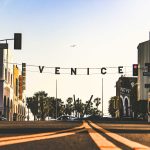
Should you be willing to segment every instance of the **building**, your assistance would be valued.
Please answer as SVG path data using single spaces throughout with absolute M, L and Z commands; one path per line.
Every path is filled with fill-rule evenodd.
M 11 50 L 7 49 L 0 49 L 0 116 L 3 116 L 8 119 L 6 120 L 12 121 L 13 119 L 13 68 L 11 64 L 8 63 L 11 62 L 12 62 L 12 55 Z
M 17 65 L 13 65 L 9 62 L 13 62 L 11 50 L 7 49 L 0 49 L 0 116 L 6 117 L 5 118 L 9 121 L 21 121 L 25 120 L 26 116 L 25 107 L 26 109 L 26 98 L 25 89 L 26 81 L 25 83 L 26 77 L 26 67 L 24 63 L 22 65 L 22 70 L 19 69 Z
M 148 67 L 144 65 L 146 64 L 144 63 L 150 63 L 150 40 L 143 42 L 139 44 L 137 48 L 138 50 L 138 98 L 139 106 L 138 104 L 139 109 L 139 113 L 140 112 L 146 117 L 147 112 L 148 108 L 148 93 L 150 89 L 150 88 L 146 88 L 145 85 L 146 84 L 150 84 L 150 76 L 143 76 L 143 72 L 147 72 L 148 71 Z
M 25 96 L 25 92 L 24 94 L 25 90 L 23 88 L 23 77 L 22 73 L 19 69 L 17 65 L 13 65 L 13 83 L 14 87 L 13 94 L 13 101 L 14 99 L 13 108 L 14 108 L 13 113 L 14 111 L 13 116 L 13 120 L 16 121 L 21 121 L 25 120 L 25 109 L 26 105 L 25 98 L 26 100 Z
M 125 117 L 129 117 L 134 118 L 136 113 L 136 109 L 137 93 L 137 78 L 131 77 L 122 77 L 124 76 L 120 77 L 116 83 L 116 95 L 117 97 L 115 106 L 116 108 L 116 117 L 121 118 Z
M 150 77 L 148 76 L 143 76 L 143 72 L 147 71 L 145 65 L 145 63 L 150 63 L 150 40 L 139 44 L 137 48 L 138 48 L 138 69 L 139 67 L 138 72 L 138 101 L 142 100 L 146 100 L 147 102 L 148 97 L 148 93 L 149 89 L 147 88 L 145 88 L 145 84 L 150 83 Z

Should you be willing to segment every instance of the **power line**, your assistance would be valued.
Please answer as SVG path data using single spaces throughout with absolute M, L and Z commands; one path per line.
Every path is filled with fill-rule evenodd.
M 39 68 L 40 67 L 44 67 L 46 69 L 54 69 L 57 67 L 48 66 L 44 66 L 36 65 L 26 64 L 27 67 L 30 67 L 38 69 L 39 70 L 32 70 L 28 69 L 26 70 L 27 72 L 40 73 Z M 119 68 L 114 66 L 112 67 L 106 66 L 108 67 L 96 67 L 98 68 L 94 67 L 71 67 L 79 70 L 88 70 L 86 69 L 93 70 L 100 70 L 104 68 L 109 69 L 114 69 Z M 105 75 L 100 72 L 90 72 L 88 75 L 86 71 L 86 73 L 79 73 L 79 72 L 76 74 L 74 74 L 79 76 L 86 75 L 88 76 L 93 75 Z M 124 75 L 128 73 L 129 73 L 129 74 L 133 72 L 131 71 L 127 72 L 126 69 L 127 68 L 132 68 L 132 66 L 120 66 L 125 68 L 125 72 L 122 73 L 122 75 Z M 22 66 L 22 63 L 15 63 L 4 61 L 4 63 L 11 64 L 11 65 L 15 65 Z M 56 73 L 51 71 L 45 70 L 43 70 L 42 73 L 47 74 L 53 74 L 55 75 Z M 69 70 L 72 68 L 66 67 L 59 67 L 60 70 Z M 67 75 L 66 74 L 70 75 L 72 73 L 68 72 L 62 72 L 59 74 L 63 75 Z M 114 71 L 116 72 L 106 72 L 106 74 L 118 74 L 118 72 Z M 138 69 L 142 69 L 144 68 L 140 68 Z
M 103 67 L 71 67 L 69 68 L 69 67 L 60 67 L 60 69 L 70 69 L 70 68 L 85 69 L 89 68 L 89 69 L 102 69 Z M 39 66 L 44 66 L 45 68 L 56 68 L 56 67 L 52 67 L 52 66 L 44 66 L 44 65 L 30 65 L 30 64 L 26 64 L 26 66 L 29 66 L 29 67 L 39 67 Z M 22 65 L 22 63 L 20 64 L 20 63 L 16 63 L 15 61 L 13 64 L 12 62 L 7 62 L 7 61 L 4 61 L 4 63 L 12 64 L 12 65 Z M 106 66 L 105 68 L 119 68 L 114 66 L 114 67 L 109 67 L 109 66 Z M 132 66 L 122 66 L 122 67 L 132 67 Z M 121 66 L 121 65 L 120 65 Z

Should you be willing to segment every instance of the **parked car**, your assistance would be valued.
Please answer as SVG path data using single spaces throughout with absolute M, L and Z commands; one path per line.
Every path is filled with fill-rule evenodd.
M 72 121 L 76 119 L 77 118 L 72 116 L 66 115 L 64 115 L 57 118 L 57 120 Z
M 7 121 L 7 118 L 3 117 L 0 117 L 0 121 Z

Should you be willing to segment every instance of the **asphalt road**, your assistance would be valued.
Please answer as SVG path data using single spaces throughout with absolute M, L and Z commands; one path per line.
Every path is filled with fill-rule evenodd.
M 88 121 L 84 122 L 80 121 L 48 121 L 44 122 L 40 121 L 41 122 L 0 122 L 0 150 L 59 150 L 96 150 L 101 149 L 112 150 L 110 149 L 116 150 L 120 149 L 127 150 L 136 149 L 134 150 L 150 149 L 150 124 L 131 122 L 92 122 Z

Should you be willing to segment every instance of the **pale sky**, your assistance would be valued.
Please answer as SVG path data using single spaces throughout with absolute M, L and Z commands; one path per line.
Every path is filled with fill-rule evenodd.
M 22 40 L 23 42 L 21 51 L 13 51 L 14 55 L 14 62 L 20 63 L 24 62 L 28 65 L 32 65 L 52 67 L 63 67 L 67 68 L 76 67 L 90 67 L 97 68 L 108 67 L 131 66 L 123 70 L 126 71 L 126 76 L 132 76 L 132 64 L 137 63 L 137 47 L 139 43 L 149 39 L 150 23 L 150 0 L 27 0 L 0 0 L 0 39 L 12 38 L 14 33 L 22 33 Z M 111 96 L 115 96 L 115 84 L 120 76 L 117 72 L 117 68 L 113 69 L 108 69 L 109 74 L 104 75 L 96 74 L 88 76 L 86 75 L 77 75 L 72 76 L 69 74 L 64 74 L 56 75 L 49 73 L 30 72 L 33 71 L 38 71 L 38 68 L 31 67 L 27 67 L 27 96 L 32 96 L 36 92 L 40 90 L 44 90 L 51 96 L 55 96 L 55 83 L 57 78 L 58 84 L 58 97 L 65 101 L 68 97 L 72 97 L 75 93 L 76 98 L 80 98 L 84 101 L 88 100 L 92 94 L 94 98 L 102 96 L 101 91 L 101 81 L 104 77 L 104 113 L 107 113 L 108 105 L 108 101 Z M 13 43 L 9 41 L 9 48 L 13 50 Z M 54 72 L 50 68 L 47 72 Z M 75 47 L 71 47 L 71 45 L 76 45 Z M 96 73 L 101 71 L 95 71 Z

